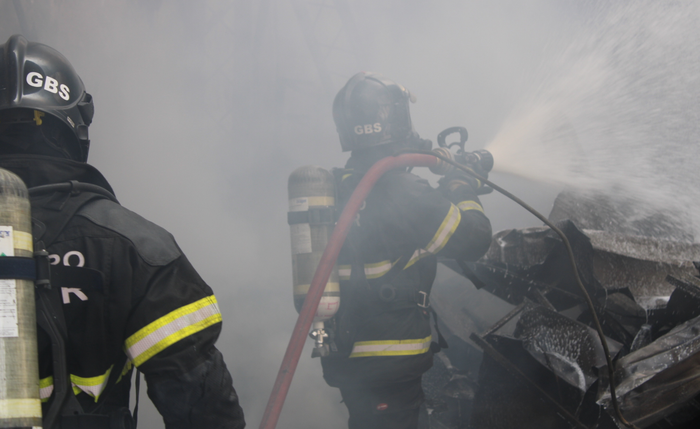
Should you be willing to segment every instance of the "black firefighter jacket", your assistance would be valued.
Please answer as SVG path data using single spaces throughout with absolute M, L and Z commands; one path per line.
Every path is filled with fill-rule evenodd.
M 352 226 L 338 259 L 341 294 L 340 308 L 334 319 L 335 341 L 339 352 L 322 359 L 324 377 L 329 384 L 336 387 L 379 386 L 415 379 L 432 366 L 430 317 L 428 296 L 436 274 L 437 255 L 464 260 L 476 260 L 485 253 L 491 243 L 491 227 L 474 190 L 466 184 L 451 191 L 432 188 L 428 182 L 403 170 L 391 170 L 376 183 Z M 337 174 L 339 207 L 344 206 L 363 174 L 349 170 L 340 170 Z
M 221 317 L 216 298 L 188 261 L 168 232 L 112 201 L 89 192 L 71 193 L 53 192 L 31 198 L 34 240 L 46 242 L 50 262 L 59 273 L 61 266 L 79 267 L 98 273 L 98 281 L 85 282 L 84 277 L 64 279 L 60 287 L 68 336 L 66 343 L 68 370 L 74 394 L 86 413 L 109 414 L 122 407 L 128 407 L 131 370 L 134 365 L 144 374 L 148 385 L 148 394 L 163 417 L 168 428 L 243 428 L 245 424 L 231 378 L 220 353 L 214 346 L 221 329 Z M 0 157 L 0 166 L 17 174 L 29 188 L 72 180 L 93 184 L 112 191 L 104 177 L 90 165 L 56 158 L 24 155 Z M 38 329 L 40 377 L 40 393 L 45 414 L 51 403 L 53 391 L 53 375 L 50 339 L 44 330 Z

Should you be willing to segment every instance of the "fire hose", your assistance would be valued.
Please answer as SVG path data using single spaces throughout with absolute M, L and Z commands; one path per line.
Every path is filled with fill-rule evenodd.
M 445 156 L 448 152 L 424 151 L 410 151 L 406 150 L 395 156 L 386 157 L 373 165 L 362 178 L 347 203 L 337 222 L 334 230 L 319 263 L 311 283 L 288 345 L 260 425 L 259 429 L 275 429 L 310 328 L 326 284 L 355 217 L 365 199 L 381 176 L 391 169 L 406 167 L 435 167 L 444 162 L 462 170 L 475 177 L 520 205 L 542 221 L 560 236 L 566 248 L 577 283 L 583 294 L 593 317 L 594 324 L 604 350 L 607 364 L 610 382 L 611 401 L 617 418 L 626 426 L 636 429 L 634 425 L 626 420 L 622 415 L 618 404 L 614 386 L 614 369 L 607 342 L 592 301 L 579 276 L 571 246 L 564 233 L 541 214 L 514 195 L 477 174 L 471 169 L 460 164 Z

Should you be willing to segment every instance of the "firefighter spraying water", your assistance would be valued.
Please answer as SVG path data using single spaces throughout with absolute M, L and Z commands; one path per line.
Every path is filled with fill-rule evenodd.
M 455 127 L 443 131 L 438 137 L 439 148 L 429 152 L 429 144 L 414 133 L 401 100 L 412 99 L 405 89 L 380 75 L 361 73 L 351 79 L 336 97 L 334 115 L 344 149 L 354 151 L 346 169 L 334 169 L 338 200 L 345 207 L 318 265 L 307 295 L 260 427 L 264 429 L 274 428 L 302 348 L 304 336 L 318 312 L 318 303 L 334 284 L 329 281 L 337 256 L 341 261 L 339 273 L 341 298 L 339 312 L 329 320 L 328 343 L 317 341 L 326 331 L 317 326 L 312 335 L 323 350 L 314 354 L 322 357 L 324 376 L 329 384 L 339 387 L 350 413 L 349 428 L 417 428 L 419 407 L 423 400 L 420 375 L 431 366 L 424 358 L 448 346 L 435 325 L 438 341 L 433 342 L 428 328 L 426 338 L 391 338 L 398 310 L 419 313 L 415 332 L 408 328 L 414 322 L 399 321 L 401 335 L 420 337 L 430 317 L 429 288 L 421 289 L 422 271 L 409 275 L 405 271 L 422 259 L 432 265 L 438 263 L 433 257 L 444 249 L 465 250 L 465 243 L 453 249 L 449 241 L 458 238 L 463 218 L 475 214 L 467 231 L 468 242 L 479 236 L 490 243 L 490 230 L 477 196 L 497 190 L 522 206 L 548 225 L 560 238 L 569 261 L 568 267 L 589 309 L 610 379 L 613 369 L 611 353 L 593 303 L 578 273 L 574 253 L 566 234 L 546 218 L 524 202 L 485 178 L 495 163 L 491 152 L 484 150 L 468 152 L 463 149 L 468 135 L 465 128 Z M 361 247 L 377 239 L 384 245 L 392 240 L 386 233 L 397 226 L 389 224 L 372 228 L 373 223 L 387 219 L 387 208 L 379 209 L 375 218 L 370 208 L 392 203 L 401 193 L 400 187 L 392 190 L 390 185 L 409 167 L 428 166 L 434 173 L 446 175 L 439 181 L 444 196 L 453 201 L 429 242 L 418 249 L 372 254 L 383 247 Z M 290 209 L 300 204 L 302 215 L 289 215 L 289 225 L 318 223 L 323 215 L 311 215 L 309 199 L 292 202 L 292 184 L 299 180 L 300 172 L 320 176 L 310 188 L 326 188 L 319 201 L 325 201 L 322 211 L 331 209 L 329 173 L 316 167 L 307 167 L 294 172 L 290 180 Z M 403 130 L 411 143 L 402 147 L 391 146 L 391 135 L 375 135 L 371 141 L 355 140 L 346 129 L 365 136 L 365 127 L 353 127 L 353 121 L 372 121 L 373 115 L 381 120 L 370 130 Z M 628 427 L 635 427 L 624 418 L 619 407 L 614 383 L 609 383 L 610 401 L 615 418 Z M 454 259 L 466 276 L 471 271 L 464 262 L 477 259 L 486 249 L 482 247 L 475 253 L 464 253 Z M 430 216 L 418 210 L 423 215 L 418 222 L 407 222 L 402 237 L 415 233 Z M 292 253 L 310 238 L 296 236 L 293 228 Z M 453 133 L 461 134 L 458 142 L 446 144 L 446 137 Z M 576 425 L 577 419 L 564 409 L 559 411 Z M 489 344 L 475 337 L 484 350 L 491 350 Z M 436 271 L 428 266 L 427 272 L 430 283 Z M 359 233 L 363 222 L 370 226 L 366 234 Z M 436 199 L 428 205 L 433 210 L 442 203 Z M 371 198 L 377 187 L 386 190 L 375 193 L 380 199 Z M 366 263 L 372 257 L 386 261 Z M 413 195 L 430 192 L 426 182 L 424 190 Z M 316 250 L 307 244 L 305 254 Z M 306 189 L 304 195 L 319 196 Z M 297 289 L 297 272 L 295 268 L 295 293 Z M 365 110 L 355 110 L 364 103 Z M 383 317 L 388 310 L 391 317 Z

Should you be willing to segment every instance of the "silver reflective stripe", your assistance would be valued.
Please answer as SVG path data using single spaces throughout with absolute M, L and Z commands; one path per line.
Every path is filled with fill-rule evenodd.
M 350 279 L 351 271 L 351 266 L 349 265 L 340 265 L 339 268 L 339 276 L 340 280 L 348 280 Z
M 364 271 L 365 271 L 365 275 L 367 279 L 373 279 L 378 278 L 384 275 L 391 270 L 393 264 L 388 260 L 380 262 L 371 264 L 365 264 Z
M 421 339 L 392 340 L 370 341 L 355 342 L 349 358 L 377 356 L 397 356 L 416 355 L 425 353 L 429 351 L 431 340 L 431 336 Z
M 104 390 L 108 382 L 112 367 L 110 367 L 105 374 L 93 377 L 81 377 L 73 374 L 69 374 L 74 394 L 78 395 L 81 391 L 95 398 L 95 402 Z M 52 376 L 40 380 L 39 387 L 40 398 L 42 402 L 47 401 L 52 395 L 54 388 L 54 380 Z
M 409 262 L 405 265 L 404 269 L 408 268 L 420 259 L 431 254 L 434 254 L 438 252 L 446 245 L 461 221 L 461 214 L 459 209 L 453 204 L 451 204 L 450 210 L 430 242 L 425 249 L 417 249 L 413 254 Z
M 381 277 L 390 271 L 393 265 L 390 260 L 381 261 L 381 262 L 365 264 L 364 269 L 366 279 L 375 279 Z M 351 275 L 351 265 L 339 265 L 339 278 L 342 280 L 349 280 Z
M 438 252 L 444 247 L 458 226 L 461 220 L 460 210 L 452 203 L 449 211 L 443 222 L 433 238 L 426 248 L 427 251 L 434 254 Z
M 112 367 L 110 367 L 104 375 L 93 377 L 81 377 L 71 374 L 70 376 L 73 387 L 74 393 L 77 394 L 82 391 L 95 398 L 95 402 L 104 390 L 108 382 Z
M 153 356 L 178 341 L 221 321 L 221 317 L 216 298 L 212 295 L 173 311 L 151 323 L 128 338 L 125 343 L 126 353 L 135 366 L 139 366 Z
M 53 376 L 48 377 L 40 380 L 39 386 L 40 388 L 39 393 L 40 391 L 40 398 L 43 402 L 47 401 L 52 394 L 54 388 L 53 381 Z

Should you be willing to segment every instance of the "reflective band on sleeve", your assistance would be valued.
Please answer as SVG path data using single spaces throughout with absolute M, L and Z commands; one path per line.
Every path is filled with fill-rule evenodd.
M 474 201 L 469 200 L 467 201 L 463 201 L 457 204 L 457 207 L 462 211 L 475 210 L 479 211 L 483 213 L 483 209 L 481 205 L 478 203 Z
M 92 377 L 82 377 L 71 374 L 70 377 L 72 384 L 73 390 L 76 395 L 82 391 L 95 398 L 95 402 L 97 402 L 101 393 L 103 392 L 109 379 L 110 374 L 113 366 L 111 366 L 103 375 Z
M 417 249 L 412 256 L 408 263 L 403 268 L 407 269 L 420 259 L 431 254 L 435 254 L 441 250 L 446 245 L 461 221 L 461 211 L 453 204 L 451 204 L 450 210 L 430 242 L 425 249 Z
M 375 263 L 364 264 L 364 270 L 366 279 L 375 279 L 381 277 L 390 271 L 395 262 L 393 263 L 389 260 L 379 262 Z M 339 280 L 349 280 L 351 275 L 351 265 L 339 265 Z
M 125 343 L 126 353 L 137 367 L 144 363 L 150 358 L 171 345 L 210 326 L 222 321 L 216 298 L 212 295 L 173 311 L 151 323 L 128 338 Z
M 54 388 L 53 381 L 53 376 L 48 377 L 40 380 L 39 385 L 39 389 L 41 402 L 45 402 L 49 399 L 52 394 Z
M 38 399 L 23 398 L 21 399 L 0 399 L 0 419 L 31 418 L 42 418 L 41 401 Z
M 31 233 L 24 232 L 15 230 L 13 233 L 13 245 L 15 249 L 19 249 L 32 252 L 33 250 L 33 244 L 32 237 Z
M 433 238 L 424 250 L 434 254 L 440 251 L 446 244 L 458 226 L 461 220 L 461 215 L 459 209 L 453 204 L 451 204 L 450 210 Z
M 421 339 L 393 340 L 379 341 L 367 341 L 354 343 L 353 349 L 349 358 L 376 356 L 401 356 L 422 354 L 428 352 L 430 348 L 431 336 Z

